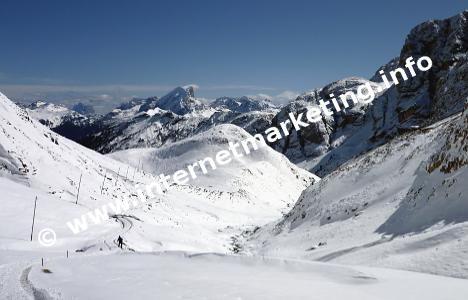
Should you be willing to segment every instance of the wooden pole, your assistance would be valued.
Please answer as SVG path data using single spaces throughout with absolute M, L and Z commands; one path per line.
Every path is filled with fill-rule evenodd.
M 129 172 L 129 167 L 128 165 L 125 177 L 125 180 L 127 180 L 128 170 Z
M 82 174 L 81 172 L 79 183 L 77 194 L 76 202 L 75 204 L 79 203 L 78 202 L 79 195 L 80 191 L 82 176 Z
M 35 222 L 36 209 L 37 205 L 37 196 L 36 196 L 34 204 L 34 210 L 32 223 L 31 234 L 31 241 L 33 241 L 34 226 Z
M 115 185 L 116 187 L 117 183 L 120 173 L 120 166 L 117 173 L 117 176 L 115 181 Z
M 140 172 L 140 169 L 141 159 L 139 159 L 137 171 Z
M 107 173 L 107 169 L 104 176 L 104 178 L 103 183 L 101 189 L 101 196 L 102 194 L 103 190 L 106 178 Z

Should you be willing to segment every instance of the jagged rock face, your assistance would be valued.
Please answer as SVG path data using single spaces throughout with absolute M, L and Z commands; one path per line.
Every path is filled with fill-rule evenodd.
M 366 104 L 360 103 L 350 108 L 337 112 L 329 117 L 323 117 L 321 121 L 310 125 L 297 132 L 290 124 L 288 127 L 291 134 L 285 138 L 277 142 L 273 147 L 285 154 L 294 161 L 301 161 L 308 157 L 318 156 L 325 153 L 332 147 L 337 147 L 344 141 L 342 135 L 347 131 L 352 131 L 362 125 L 366 117 L 366 112 L 371 104 Z M 309 107 L 318 105 L 320 99 L 326 100 L 330 99 L 330 94 L 339 95 L 351 91 L 356 93 L 356 89 L 361 85 L 368 82 L 375 90 L 376 84 L 364 79 L 355 77 L 352 77 L 334 82 L 322 88 L 298 96 L 296 100 L 284 106 L 271 122 L 273 126 L 280 128 L 280 123 L 289 118 L 289 112 L 297 115 L 301 113 L 305 113 Z
M 293 131 L 292 135 L 272 146 L 282 152 L 294 162 L 315 161 L 311 171 L 323 176 L 333 171 L 338 166 L 352 157 L 368 151 L 403 133 L 428 125 L 461 111 L 465 100 L 468 96 L 468 10 L 449 19 L 422 23 L 413 29 L 408 36 L 399 56 L 380 68 L 371 80 L 376 83 L 382 81 L 378 71 L 383 69 L 386 74 L 399 66 L 404 68 L 406 58 L 412 56 L 415 61 L 422 56 L 429 56 L 433 62 L 433 66 L 428 72 L 420 72 L 415 65 L 417 75 L 411 78 L 409 71 L 406 71 L 410 78 L 388 89 L 380 95 L 369 105 L 357 106 L 345 112 L 336 113 L 330 118 L 323 117 L 321 121 L 302 129 L 300 133 Z M 296 114 L 303 112 L 311 105 L 316 105 L 318 99 L 328 100 L 330 91 L 336 95 L 355 88 L 364 82 L 354 78 L 333 83 L 325 87 L 302 95 L 282 109 L 272 122 L 272 126 L 278 126 L 280 122 L 286 120 L 289 112 Z
M 305 128 L 298 132 L 293 129 L 292 126 L 287 126 L 292 133 L 276 143 L 272 146 L 277 150 L 289 157 L 293 161 L 298 160 L 307 155 L 304 147 L 323 149 L 329 146 L 329 137 L 332 131 L 329 124 L 333 122 L 333 119 L 322 119 L 322 120 Z M 301 95 L 294 101 L 283 107 L 279 113 L 275 117 L 272 122 L 273 126 L 280 128 L 280 123 L 289 118 L 289 113 L 299 114 L 306 112 L 308 107 L 316 104 L 316 100 L 315 95 L 311 93 L 308 95 Z M 312 149 L 310 155 L 319 155 L 321 152 L 314 153 Z M 313 93 L 318 93 L 318 91 L 314 91 Z
M 415 68 L 417 75 L 391 88 L 377 100 L 370 111 L 371 116 L 374 121 L 373 128 L 373 140 L 386 139 L 415 128 L 428 125 L 461 111 L 465 100 L 468 96 L 468 24 L 467 20 L 468 10 L 451 18 L 444 20 L 429 21 L 416 26 L 409 34 L 401 51 L 400 57 L 396 65 L 394 59 L 381 69 L 395 68 L 399 66 L 404 68 L 406 58 L 412 56 L 415 61 L 422 56 L 429 56 L 434 64 L 428 72 L 421 72 Z
M 438 169 L 441 173 L 449 174 L 455 172 L 459 169 L 468 164 L 468 98 L 467 98 L 464 105 L 464 111 L 458 122 L 450 126 L 446 134 L 446 140 L 441 149 L 436 154 L 432 156 L 426 168 L 429 173 L 431 173 Z
M 397 86 L 398 96 L 398 106 L 400 119 L 407 120 L 412 118 L 413 123 L 425 123 L 440 120 L 462 110 L 464 100 L 468 95 L 468 90 L 466 86 L 468 79 L 468 10 L 449 19 L 429 21 L 416 26 L 409 34 L 401 51 L 399 64 L 404 66 L 404 60 L 411 55 L 415 60 L 422 56 L 429 56 L 433 62 L 432 68 L 427 72 L 417 72 L 417 76 Z
M 391 71 L 397 68 L 399 64 L 400 57 L 395 57 L 387 63 L 381 66 L 370 79 L 372 82 L 376 82 L 380 83 L 383 82 L 381 75 L 379 73 L 380 70 L 383 70 L 385 74 L 389 74 L 389 71 Z

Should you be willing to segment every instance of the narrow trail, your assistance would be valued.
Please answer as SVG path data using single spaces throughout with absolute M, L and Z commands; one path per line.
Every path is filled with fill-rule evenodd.
M 24 268 L 31 264 L 28 262 L 19 262 L 17 263 L 6 264 L 0 266 L 0 299 L 15 299 L 13 300 L 30 299 L 32 296 L 32 294 L 28 294 L 24 289 L 20 282 L 20 278 L 23 272 Z
M 113 219 L 120 224 L 121 230 L 107 235 L 101 238 L 100 241 L 90 244 L 76 251 L 83 253 L 93 249 L 99 249 L 99 251 L 106 249 L 110 251 L 118 247 L 117 237 L 120 235 L 123 237 L 133 229 L 134 225 L 134 221 L 141 221 L 140 219 L 132 215 L 118 214 L 120 215 L 110 215 L 109 218 Z M 130 247 L 124 243 L 124 250 L 136 251 Z
M 35 300 L 50 300 L 54 299 L 47 291 L 36 287 L 33 285 L 29 278 L 33 265 L 30 265 L 25 268 L 24 267 L 18 267 L 16 272 L 17 274 L 21 273 L 18 278 L 19 280 L 19 285 L 18 290 L 22 290 L 21 294 L 15 295 L 10 299 L 26 299 L 31 298 Z M 121 229 L 120 235 L 126 234 L 134 227 L 133 220 L 141 221 L 138 218 L 131 215 L 114 215 L 110 217 L 114 219 L 121 224 Z M 114 247 L 118 248 L 117 238 L 113 237 L 109 237 L 109 239 L 104 239 L 103 242 L 106 246 L 108 250 L 112 250 Z M 99 243 L 96 243 L 83 248 L 78 250 L 80 252 L 85 252 L 91 249 L 99 246 Z M 135 251 L 132 248 L 124 244 L 124 249 L 122 250 Z M 9 276 L 13 275 L 12 269 L 11 271 L 10 269 Z M 1 266 L 5 268 L 7 266 Z
M 121 234 L 129 232 L 133 227 L 133 223 L 132 219 L 137 220 L 138 220 L 135 216 L 129 215 L 113 215 L 109 217 L 116 219 L 121 225 L 122 229 L 124 229 L 123 233 Z
M 31 271 L 32 267 L 32 266 L 27 267 L 29 268 L 24 269 L 22 273 L 21 272 L 20 283 L 22 288 L 31 296 L 36 300 L 49 300 L 53 299 L 45 290 L 34 287 L 34 286 L 29 279 L 29 275 Z
M 126 215 L 120 214 L 122 215 L 113 215 L 109 217 L 113 218 L 119 222 L 121 226 L 122 230 L 120 234 L 122 236 L 128 233 L 132 229 L 134 225 L 133 220 L 142 221 L 136 217 L 132 215 Z M 123 247 L 124 245 L 124 249 L 125 249 L 134 252 L 136 251 L 130 247 L 124 242 Z M 113 244 L 118 247 L 118 243 L 117 238 L 116 238 L 112 240 Z M 105 244 L 108 245 L 107 241 L 105 239 Z

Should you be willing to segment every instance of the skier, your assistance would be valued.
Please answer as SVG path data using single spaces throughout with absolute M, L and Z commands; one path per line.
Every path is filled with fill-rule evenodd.
M 117 238 L 118 246 L 119 248 L 123 249 L 123 239 L 119 234 L 118 240 Z

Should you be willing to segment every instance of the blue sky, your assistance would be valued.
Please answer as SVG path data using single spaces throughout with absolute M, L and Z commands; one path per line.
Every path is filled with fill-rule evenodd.
M 104 101 L 117 101 L 132 96 L 160 95 L 178 85 L 195 84 L 199 86 L 197 96 L 212 98 L 225 95 L 232 96 L 262 94 L 277 96 L 289 90 L 291 95 L 352 75 L 369 77 L 379 66 L 398 55 L 406 35 L 412 27 L 425 20 L 452 16 L 467 7 L 461 0 L 428 1 L 263 1 L 45 1 L 2 0 L 0 12 L 0 90 L 16 98 L 43 97 L 58 101 L 62 99 L 94 98 Z

